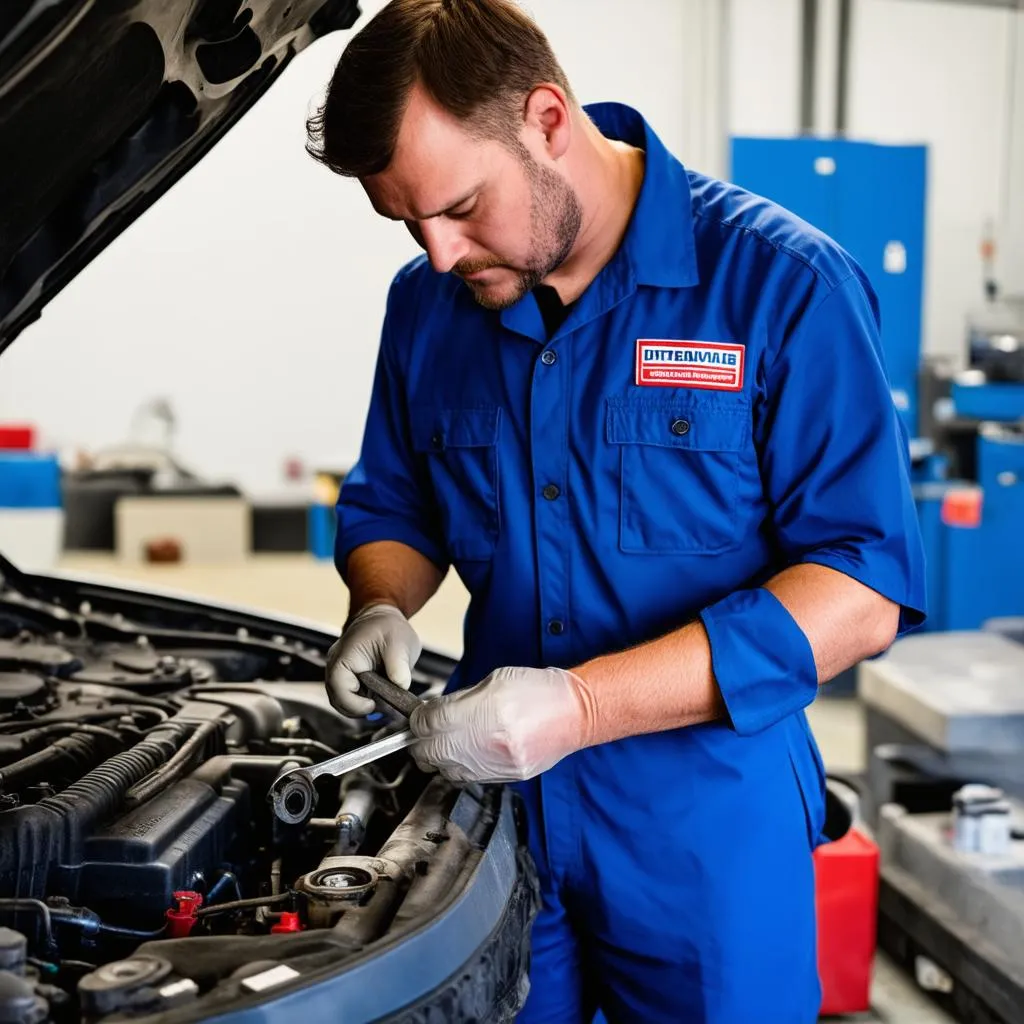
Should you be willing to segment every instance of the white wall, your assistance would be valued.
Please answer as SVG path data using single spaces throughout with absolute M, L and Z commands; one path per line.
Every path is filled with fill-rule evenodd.
M 1016 17 L 1015 32 L 1011 38 L 1014 81 L 1009 110 L 1010 140 L 1008 165 L 1009 171 L 1004 182 L 1006 189 L 1006 229 L 1001 266 L 1004 289 L 1017 295 L 1024 295 L 1024 12 Z
M 967 312 L 982 300 L 979 246 L 986 220 L 992 219 L 999 236 L 999 272 L 1007 289 L 1024 290 L 1024 13 L 946 0 L 853 0 L 847 137 L 893 143 L 927 143 L 930 149 L 923 343 L 927 351 L 963 357 Z M 800 72 L 799 0 L 727 0 L 730 7 L 729 133 L 783 136 L 797 134 Z M 831 135 L 834 124 L 837 0 L 820 0 L 814 131 Z
M 183 460 L 208 477 L 235 479 L 254 494 L 272 491 L 280 485 L 283 460 L 294 453 L 316 464 L 348 465 L 357 453 L 369 393 L 385 293 L 393 271 L 417 251 L 402 227 L 375 218 L 357 183 L 336 178 L 304 154 L 304 116 L 327 81 L 348 36 L 323 39 L 297 59 L 263 101 L 186 177 L 75 280 L 5 355 L 0 377 L 0 420 L 27 419 L 39 423 L 46 437 L 59 446 L 96 448 L 124 439 L 137 406 L 155 396 L 169 396 L 179 422 L 177 449 Z M 566 0 L 528 0 L 528 5 L 548 33 L 582 100 L 620 99 L 641 108 L 671 148 L 713 174 L 724 171 L 715 49 L 722 8 L 715 0 L 589 0 L 582 32 L 579 6 Z M 363 0 L 368 17 L 382 0 Z
M 798 133 L 800 122 L 799 111 L 801 67 L 800 30 L 801 0 L 722 0 L 728 7 L 728 134 L 740 136 L 790 136 Z

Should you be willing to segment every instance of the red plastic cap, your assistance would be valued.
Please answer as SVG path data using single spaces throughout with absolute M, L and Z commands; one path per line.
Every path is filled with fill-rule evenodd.
M 299 914 L 295 912 L 285 911 L 281 913 L 279 922 L 271 927 L 271 932 L 276 934 L 300 932 L 303 928 L 300 919 Z
M 176 906 L 166 911 L 166 933 L 169 938 L 181 938 L 188 937 L 198 920 L 197 914 L 203 902 L 203 897 L 200 893 L 192 891 L 178 891 L 173 894 Z

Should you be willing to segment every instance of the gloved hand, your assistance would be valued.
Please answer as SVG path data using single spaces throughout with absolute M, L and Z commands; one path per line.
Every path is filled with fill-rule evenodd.
M 593 703 L 588 685 L 573 673 L 557 668 L 542 669 L 509 667 L 498 669 L 474 687 L 436 698 L 413 710 L 409 725 L 419 739 L 411 753 L 422 770 L 436 770 L 453 782 L 497 783 L 525 780 L 543 772 L 570 753 L 587 745 L 592 731 Z
M 381 671 L 396 684 L 407 689 L 412 685 L 412 669 L 422 652 L 422 643 L 403 613 L 394 605 L 379 603 L 366 606 L 352 620 L 329 652 L 326 669 L 326 687 L 331 704 L 344 715 L 361 716 L 371 713 L 376 705 L 372 699 L 356 695 L 360 685 L 356 674 L 368 671 Z

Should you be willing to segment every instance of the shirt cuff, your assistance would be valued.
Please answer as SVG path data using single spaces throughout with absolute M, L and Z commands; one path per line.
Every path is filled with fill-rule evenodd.
M 738 590 L 702 611 L 700 617 L 710 641 L 713 671 L 734 729 L 739 735 L 754 735 L 813 703 L 818 690 L 817 671 L 810 642 L 783 604 L 767 589 Z
M 379 541 L 391 541 L 401 543 L 417 551 L 429 560 L 442 572 L 448 571 L 450 561 L 444 551 L 417 529 L 401 519 L 377 519 L 339 528 L 335 540 L 335 565 L 340 575 L 345 579 L 345 567 L 349 556 L 354 549 L 366 544 Z

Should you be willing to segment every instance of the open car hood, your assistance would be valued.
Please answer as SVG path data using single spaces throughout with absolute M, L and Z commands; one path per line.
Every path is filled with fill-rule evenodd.
M 205 154 L 271 86 L 294 55 L 324 33 L 352 26 L 359 14 L 358 0 L 4 0 L 0 7 L 0 347 L 1 353 L 58 291 Z

